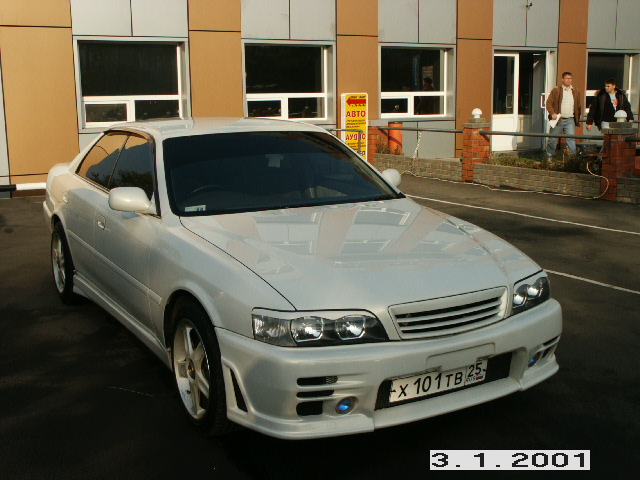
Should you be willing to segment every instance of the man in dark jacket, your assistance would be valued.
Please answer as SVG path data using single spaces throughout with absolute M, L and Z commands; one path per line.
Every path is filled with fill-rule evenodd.
M 587 118 L 587 130 L 591 131 L 594 122 L 600 131 L 604 128 L 609 128 L 609 123 L 616 121 L 615 113 L 620 110 L 625 111 L 626 115 L 628 121 L 633 121 L 633 115 L 629 101 L 624 91 L 618 90 L 616 84 L 616 80 L 612 78 L 605 80 L 605 88 L 596 92 L 594 100 L 591 105 Z

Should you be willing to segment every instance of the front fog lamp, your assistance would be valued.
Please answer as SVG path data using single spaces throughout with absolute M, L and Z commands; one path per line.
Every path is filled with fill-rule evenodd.
M 534 356 L 530 358 L 528 362 L 528 366 L 529 368 L 534 366 L 539 360 L 541 357 L 541 352 L 537 352 Z
M 338 402 L 335 409 L 338 414 L 346 414 L 351 412 L 355 407 L 357 403 L 357 399 L 354 397 L 346 397 Z
M 516 314 L 534 307 L 549 299 L 550 297 L 550 286 L 546 276 L 536 276 L 524 280 L 515 285 L 514 289 L 512 315 Z

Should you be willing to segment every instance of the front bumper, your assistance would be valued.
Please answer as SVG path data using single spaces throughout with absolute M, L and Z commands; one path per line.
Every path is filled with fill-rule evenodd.
M 489 326 L 462 334 L 426 340 L 400 341 L 349 346 L 305 348 L 271 346 L 221 329 L 217 330 L 225 376 L 228 416 L 234 422 L 275 437 L 291 439 L 302 439 L 342 435 L 372 431 L 377 428 L 412 422 L 486 402 L 530 387 L 553 375 L 558 369 L 555 354 L 555 345 L 562 329 L 561 310 L 558 302 L 552 299 L 537 307 Z M 505 354 L 511 354 L 510 368 L 502 378 L 481 383 L 469 388 L 404 404 L 381 408 L 379 390 L 386 380 L 433 370 L 446 371 L 472 364 L 479 359 L 493 358 Z M 336 413 L 335 407 L 339 400 L 350 396 L 358 398 L 357 406 L 351 413 L 343 415 Z M 546 353 L 537 364 L 529 368 L 528 361 L 537 351 Z

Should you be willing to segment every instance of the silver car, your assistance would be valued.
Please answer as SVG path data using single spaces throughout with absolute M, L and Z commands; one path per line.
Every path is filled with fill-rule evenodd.
M 552 298 L 546 273 L 527 256 L 499 238 L 475 226 L 413 202 L 397 189 L 401 176 L 392 169 L 381 174 L 323 128 L 295 122 L 243 118 L 167 120 L 117 125 L 105 132 L 71 162 L 54 166 L 49 173 L 44 211 L 50 230 L 54 283 L 63 302 L 72 303 L 80 296 L 90 298 L 125 325 L 173 370 L 180 398 L 188 417 L 203 434 L 220 434 L 240 425 L 277 437 L 295 439 L 345 435 L 410 422 L 478 404 L 531 387 L 558 371 L 555 352 L 562 328 L 560 304 Z

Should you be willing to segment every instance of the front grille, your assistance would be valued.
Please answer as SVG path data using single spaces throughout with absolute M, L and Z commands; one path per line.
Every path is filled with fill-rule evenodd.
M 332 390 L 323 390 L 321 391 L 312 391 L 298 392 L 297 395 L 298 398 L 311 398 L 328 397 L 332 395 L 333 395 L 334 391 Z
M 425 301 L 391 306 L 389 310 L 394 321 L 401 338 L 407 340 L 433 337 L 463 332 L 493 323 L 504 318 L 506 309 L 506 287 L 497 288 L 448 297 L 439 298 Z
M 455 389 L 445 391 L 428 396 L 415 398 L 391 404 L 389 403 L 390 391 L 392 384 L 392 380 L 386 380 L 382 382 L 379 388 L 375 406 L 375 410 L 378 410 L 421 401 L 457 392 L 466 389 L 481 385 L 509 377 L 512 355 L 511 351 L 488 359 L 486 378 L 484 381 L 472 384 Z
M 326 376 L 324 377 L 306 377 L 297 379 L 297 384 L 301 386 L 315 386 L 328 384 L 332 384 L 336 383 L 338 379 L 337 376 Z
M 298 416 L 306 416 L 321 415 L 323 412 L 323 401 L 309 401 L 311 402 L 299 403 L 296 407 L 296 409 Z

